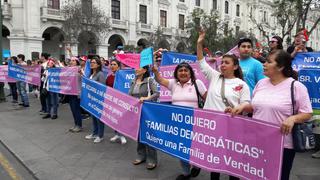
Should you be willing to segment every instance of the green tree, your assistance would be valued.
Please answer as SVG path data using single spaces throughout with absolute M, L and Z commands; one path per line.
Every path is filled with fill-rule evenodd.
M 187 31 L 190 35 L 186 42 L 190 52 L 196 52 L 196 43 L 198 38 L 199 32 L 200 27 L 205 28 L 206 34 L 204 45 L 206 47 L 210 49 L 208 50 L 215 51 L 219 50 L 225 52 L 226 52 L 236 45 L 237 40 L 238 41 L 239 37 L 233 33 L 233 29 L 229 29 L 227 25 L 221 21 L 219 16 L 217 12 L 213 10 L 210 14 L 206 14 L 202 9 L 194 9 L 194 10 L 188 19 L 186 26 Z

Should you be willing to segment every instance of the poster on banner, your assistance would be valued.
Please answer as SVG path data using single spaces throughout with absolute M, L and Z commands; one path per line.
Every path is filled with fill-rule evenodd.
M 312 107 L 315 109 L 320 109 L 320 69 L 307 68 L 305 69 L 301 69 L 298 74 L 299 74 L 298 78 L 299 82 L 303 83 L 307 88 L 311 103 L 312 103 Z
M 79 68 L 77 67 L 65 67 L 63 68 L 49 68 L 48 71 L 48 90 L 52 92 L 69 95 L 79 95 Z
M 161 66 L 165 66 L 179 64 L 182 62 L 193 63 L 197 61 L 197 56 L 195 55 L 179 53 L 167 51 L 165 51 L 162 53 L 162 57 Z
M 11 79 L 8 75 L 8 67 L 7 65 L 4 65 L 0 66 L 0 82 L 16 82 L 16 80 L 12 78 Z
M 124 70 L 118 70 L 115 75 L 115 79 L 113 88 L 124 93 L 128 94 L 130 87 L 130 85 L 132 81 L 135 77 L 135 70 L 133 69 L 126 69 Z
M 170 79 L 174 79 L 174 72 L 176 65 L 172 65 L 168 66 L 160 66 L 159 72 L 163 78 Z M 193 63 L 189 65 L 193 68 L 196 78 L 197 79 L 201 80 L 205 85 L 208 89 L 209 83 L 209 82 L 201 71 L 198 63 Z M 172 92 L 165 87 L 164 86 L 160 86 L 160 102 L 167 102 L 172 100 L 171 93 Z
M 8 68 L 8 76 L 17 80 L 17 81 L 21 81 L 26 82 L 26 83 L 35 85 L 40 86 L 41 81 L 40 77 L 41 71 L 41 67 L 40 65 L 28 66 L 24 66 L 13 64 L 12 61 L 9 61 Z
M 85 64 L 84 71 L 84 72 L 83 76 L 87 78 L 89 78 L 91 73 L 90 60 L 88 59 Z
M 116 54 L 116 59 L 120 61 L 122 63 L 132 68 L 137 69 L 140 67 L 140 54 L 127 53 L 125 54 Z
M 283 146 L 283 137 L 277 125 L 271 124 L 258 120 L 241 117 L 232 117 L 228 114 L 222 112 L 218 112 L 199 109 L 148 102 L 143 103 L 140 126 L 140 141 L 187 162 L 198 167 L 211 171 L 224 173 L 238 177 L 242 179 L 268 179 L 273 180 L 280 179 L 281 173 Z
M 83 78 L 82 81 L 81 97 L 81 101 L 80 105 L 87 111 L 91 114 L 110 127 L 119 132 L 134 140 L 138 140 L 139 127 L 141 111 L 142 104 L 140 103 L 138 99 L 128 95 L 120 92 L 112 88 L 87 78 Z
M 140 68 L 144 67 L 145 66 L 153 64 L 153 49 L 154 48 L 151 47 L 147 48 L 141 51 L 140 56 Z
M 300 71 L 301 69 L 308 68 L 320 68 L 320 52 L 309 52 L 305 53 L 297 53 L 292 62 L 292 68 L 296 71 Z

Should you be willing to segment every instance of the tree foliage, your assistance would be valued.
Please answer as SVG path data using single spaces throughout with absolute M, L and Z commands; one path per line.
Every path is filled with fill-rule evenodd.
M 233 29 L 229 29 L 220 19 L 219 14 L 215 11 L 211 11 L 210 14 L 205 13 L 202 9 L 195 9 L 189 17 L 186 26 L 187 31 L 190 35 L 187 40 L 187 44 L 189 51 L 194 52 L 196 51 L 196 45 L 199 34 L 199 29 L 200 27 L 205 29 L 206 33 L 205 41 L 204 46 L 208 48 L 212 51 L 220 50 L 221 51 L 226 52 L 236 45 L 236 44 L 239 39 L 239 35 L 235 35 L 235 33 L 233 33 Z M 247 35 L 242 33 L 242 35 Z
M 63 22 L 62 28 L 66 35 L 66 39 L 70 41 L 77 38 L 81 32 L 91 32 L 98 36 L 98 40 L 106 35 L 110 28 L 109 19 L 105 14 L 105 13 L 95 6 L 93 4 L 85 3 L 87 1 L 68 1 L 68 4 L 63 7 L 62 12 L 65 20 Z

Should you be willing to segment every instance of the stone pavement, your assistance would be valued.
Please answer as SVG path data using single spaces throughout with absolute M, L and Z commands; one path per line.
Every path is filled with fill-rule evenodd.
M 113 130 L 106 127 L 105 132 L 105 140 L 99 144 L 95 144 L 91 141 L 84 139 L 84 136 L 90 133 L 91 127 L 91 119 L 84 121 L 84 132 L 73 134 L 66 131 L 74 124 L 68 104 L 59 106 L 59 118 L 55 120 L 42 119 L 38 112 L 40 108 L 39 101 L 31 97 L 31 108 L 22 108 L 14 106 L 9 102 L 0 104 L 0 139 L 17 158 L 40 180 L 174 180 L 181 170 L 177 159 L 174 158 L 161 152 L 158 153 L 159 161 L 158 167 L 154 170 L 150 171 L 146 169 L 144 164 L 137 166 L 132 165 L 131 162 L 136 156 L 136 143 L 130 139 L 126 145 L 110 143 L 109 139 L 113 134 Z M 320 180 L 320 159 L 314 159 L 310 158 L 311 152 L 298 154 L 295 161 L 291 179 L 296 180 Z M 194 180 L 208 180 L 210 176 L 208 172 L 202 171 L 200 175 Z M 222 179 L 228 179 L 225 175 Z

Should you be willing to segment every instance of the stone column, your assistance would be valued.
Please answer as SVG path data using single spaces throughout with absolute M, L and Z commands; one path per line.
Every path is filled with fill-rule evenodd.
M 98 44 L 96 47 L 97 53 L 98 55 L 105 58 L 105 59 L 108 58 L 108 46 L 110 45 L 106 44 Z

